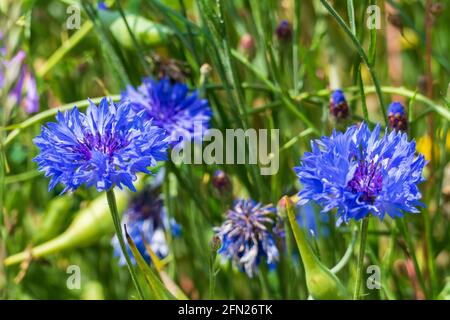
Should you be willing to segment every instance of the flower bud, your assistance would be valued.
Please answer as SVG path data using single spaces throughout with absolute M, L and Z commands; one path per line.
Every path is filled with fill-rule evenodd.
M 338 89 L 331 94 L 330 101 L 329 111 L 332 116 L 337 119 L 346 119 L 349 115 L 349 108 L 344 94 L 342 90 Z
M 229 177 L 225 172 L 221 170 L 217 170 L 214 174 L 212 178 L 212 184 L 214 188 L 222 194 L 229 193 L 231 193 L 232 189 L 232 185 L 231 181 Z
M 239 44 L 239 51 L 249 58 L 253 58 L 255 54 L 255 42 L 253 38 L 249 33 L 245 33 L 240 39 Z
M 210 65 L 206 63 L 204 63 L 200 68 L 200 72 L 202 76 L 207 76 L 211 73 L 212 69 L 211 65 Z
M 279 41 L 286 42 L 287 42 L 291 41 L 293 30 L 292 32 L 292 27 L 288 21 L 286 20 L 282 20 L 276 29 L 275 33 Z
M 399 102 L 393 102 L 388 106 L 388 111 L 389 127 L 394 130 L 405 131 L 407 130 L 408 126 L 408 121 L 404 106 Z
M 220 248 L 222 244 L 220 237 L 216 235 L 214 235 L 210 242 L 210 247 L 213 252 L 217 252 Z

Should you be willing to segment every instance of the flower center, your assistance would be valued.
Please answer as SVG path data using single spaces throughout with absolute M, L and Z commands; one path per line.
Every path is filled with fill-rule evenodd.
M 372 161 L 370 163 L 363 161 L 359 163 L 359 164 L 352 179 L 348 182 L 348 186 L 349 190 L 356 194 L 360 194 L 359 199 L 366 202 L 374 203 L 377 195 L 381 192 L 382 188 L 382 180 L 381 167 Z
M 90 134 L 86 134 L 83 141 L 80 145 L 79 151 L 83 154 L 86 159 L 91 159 L 92 155 L 92 151 L 97 151 L 110 157 L 112 156 L 115 151 L 120 149 L 128 145 L 128 141 L 124 138 L 123 140 L 107 131 L 106 133 L 102 135 L 98 134 L 94 135 Z

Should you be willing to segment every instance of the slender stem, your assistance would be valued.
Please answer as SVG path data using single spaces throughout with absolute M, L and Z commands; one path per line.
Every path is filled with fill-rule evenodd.
M 347 0 L 347 7 L 349 22 L 351 29 L 353 35 L 356 35 L 356 30 L 355 17 L 353 0 Z
M 143 299 L 143 294 L 139 284 L 137 280 L 137 276 L 135 272 L 134 267 L 132 263 L 127 249 L 125 243 L 122 230 L 120 224 L 120 220 L 117 207 L 116 200 L 113 187 L 106 192 L 107 196 L 107 199 L 115 229 L 121 248 L 123 254 L 126 260 L 127 266 L 129 270 L 133 283 L 135 287 L 138 292 L 140 299 Z
M 294 0 L 294 8 L 295 12 L 294 17 L 293 32 L 294 36 L 293 37 L 292 51 L 293 57 L 293 83 L 294 95 L 299 93 L 298 81 L 299 83 L 299 66 L 300 40 L 299 36 L 300 34 L 301 7 L 301 0 Z
M 408 230 L 407 231 L 407 226 L 403 219 L 399 219 L 396 221 L 398 227 L 404 238 L 406 242 L 407 250 L 407 254 L 411 257 L 414 267 L 417 278 L 419 281 L 420 286 L 424 294 L 428 297 L 428 294 L 424 279 L 423 274 L 420 268 L 417 257 L 415 247 L 410 234 Z
M 368 218 L 364 218 L 361 222 L 360 231 L 360 238 L 358 258 L 357 267 L 357 274 L 353 297 L 354 300 L 358 300 L 360 295 L 360 290 L 362 279 L 364 259 L 366 246 L 367 234 L 369 220 Z
M 351 257 L 353 252 L 354 246 L 356 242 L 356 228 L 354 229 L 352 233 L 352 237 L 351 241 L 344 254 L 340 261 L 331 269 L 331 272 L 335 274 L 342 270 L 345 265 L 347 264 Z
M 43 77 L 56 65 L 63 60 L 65 55 L 81 41 L 85 36 L 89 34 L 93 27 L 93 23 L 90 21 L 88 21 L 83 24 L 79 30 L 78 30 L 54 52 L 52 56 L 37 70 L 38 77 Z
M 381 110 L 386 124 L 387 124 L 387 118 L 381 87 L 375 73 L 373 66 L 369 60 L 369 58 L 363 48 L 361 44 L 357 38 L 352 32 L 340 15 L 336 11 L 329 3 L 327 0 L 320 0 L 323 5 L 341 27 L 348 36 L 354 45 L 358 53 L 363 61 L 366 65 L 373 82 L 375 89 L 380 105 Z

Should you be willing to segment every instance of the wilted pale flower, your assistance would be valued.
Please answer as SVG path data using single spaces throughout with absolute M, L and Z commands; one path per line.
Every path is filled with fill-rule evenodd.
M 122 221 L 122 225 L 126 225 L 128 234 L 129 234 L 143 258 L 149 263 L 152 261 L 150 255 L 146 247 L 146 243 L 159 258 L 165 258 L 168 254 L 169 248 L 166 239 L 166 232 L 170 227 L 163 201 L 157 189 L 150 187 L 146 187 L 132 199 L 128 209 L 124 214 Z M 119 264 L 124 266 L 126 262 L 116 234 L 112 240 L 115 256 L 120 257 Z M 135 263 L 135 260 L 129 247 L 127 247 L 132 263 Z
M 252 200 L 238 200 L 234 205 L 227 213 L 226 219 L 222 226 L 214 229 L 222 244 L 218 252 L 225 258 L 232 260 L 239 269 L 246 272 L 249 277 L 253 277 L 258 268 L 258 266 L 264 259 L 270 269 L 274 267 L 279 257 L 279 253 L 274 240 L 273 232 L 276 216 L 276 209 L 271 205 L 264 206 Z
M 403 212 L 418 213 L 416 206 L 423 205 L 419 201 L 421 194 L 418 188 L 418 184 L 423 181 L 422 171 L 426 163 L 423 155 L 416 155 L 416 146 L 414 141 L 408 142 L 407 135 L 398 131 L 386 132 L 380 139 L 380 128 L 378 124 L 372 132 L 364 122 L 359 127 L 353 126 L 348 128 L 345 133 L 333 131 L 332 135 L 312 142 L 312 152 L 306 152 L 303 157 L 299 166 L 295 170 L 303 187 L 299 194 L 300 198 L 300 206 L 314 200 L 322 208 L 322 212 L 327 212 L 333 209 L 337 209 L 337 224 L 346 223 L 351 219 L 359 220 L 371 214 L 382 219 L 386 213 L 393 218 L 403 216 Z
M 122 96 L 130 101 L 133 109 L 136 113 L 143 112 L 147 119 L 153 119 L 154 124 L 165 129 L 170 137 L 171 143 L 175 144 L 179 142 L 181 137 L 197 141 L 201 140 L 209 127 L 209 123 L 211 118 L 211 110 L 206 99 L 200 99 L 197 90 L 190 94 L 187 86 L 182 83 L 176 83 L 172 84 L 169 79 L 164 78 L 158 82 L 148 78 L 143 83 L 137 90 L 129 85 Z M 195 126 L 199 126 L 202 130 L 195 130 Z
M 8 86 L 8 90 L 7 94 L 8 100 L 11 105 L 21 105 L 25 112 L 30 113 L 36 113 L 39 109 L 39 97 L 35 78 L 30 69 L 24 62 L 26 55 L 24 51 L 20 51 L 9 60 L 6 60 L 6 56 L 7 52 L 6 47 L 1 47 L 0 54 L 0 88 L 2 89 L 6 86 Z M 0 40 L 2 40 L 2 36 L 0 33 Z
M 389 105 L 388 109 L 388 113 L 389 125 L 390 128 L 395 130 L 406 131 L 408 127 L 408 121 L 404 106 L 399 102 L 393 102 Z
M 344 119 L 348 117 L 349 113 L 349 108 L 344 94 L 342 90 L 338 89 L 332 92 L 330 99 L 329 111 L 332 116 L 338 119 Z
M 98 107 L 91 101 L 86 114 L 81 114 L 75 106 L 71 111 L 63 113 L 59 112 L 56 118 L 57 122 L 51 122 L 42 127 L 41 135 L 35 138 L 34 142 L 40 149 L 40 153 L 34 160 L 47 177 L 52 177 L 48 189 L 52 190 L 59 182 L 65 186 L 63 192 L 77 189 L 80 185 L 85 184 L 89 187 L 95 185 L 98 191 L 107 190 L 116 185 L 120 188 L 124 185 L 135 192 L 133 181 L 136 180 L 136 173 L 141 172 L 150 173 L 148 167 L 155 166 L 158 161 L 167 159 L 168 142 L 164 130 L 152 125 L 151 121 L 146 121 L 144 113 L 140 112 L 132 117 L 129 116 L 131 106 L 126 101 L 116 105 L 103 98 Z

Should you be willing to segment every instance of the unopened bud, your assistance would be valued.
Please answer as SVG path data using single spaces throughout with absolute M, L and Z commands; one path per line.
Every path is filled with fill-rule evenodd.
M 292 39 L 292 35 L 293 31 L 292 32 L 292 27 L 288 21 L 286 20 L 282 20 L 279 25 L 276 29 L 276 32 L 275 32 L 278 39 L 278 40 L 286 42 L 290 41 Z
M 344 94 L 342 90 L 338 89 L 331 93 L 329 110 L 331 115 L 337 119 L 346 119 L 349 115 L 349 108 Z
M 253 37 L 248 33 L 245 34 L 241 36 L 239 43 L 239 49 L 242 53 L 248 57 L 252 58 L 255 54 L 255 42 Z
M 394 130 L 405 131 L 407 130 L 408 126 L 408 121 L 404 106 L 399 102 L 393 102 L 388 106 L 388 111 L 389 127 Z
M 228 175 L 222 170 L 217 170 L 214 174 L 212 180 L 212 186 L 222 194 L 225 193 L 230 193 L 232 190 L 232 184 L 230 179 Z

